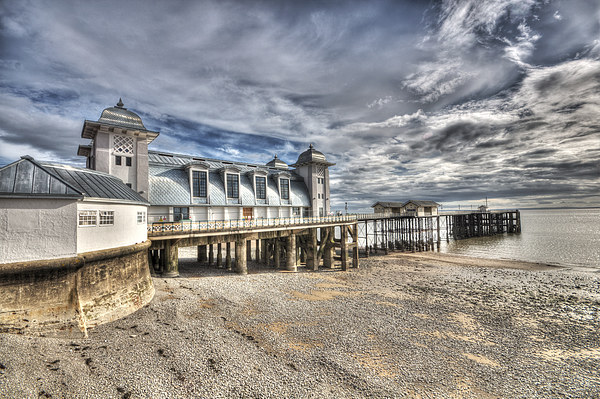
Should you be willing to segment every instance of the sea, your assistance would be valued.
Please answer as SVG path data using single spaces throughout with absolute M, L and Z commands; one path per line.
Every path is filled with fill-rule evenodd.
M 442 242 L 440 252 L 465 255 L 485 258 L 518 260 L 584 269 L 593 269 L 600 272 L 600 207 L 590 209 L 558 209 L 536 210 L 521 210 L 522 233 L 518 234 L 508 234 L 473 238 L 462 240 L 452 240 L 448 243 Z

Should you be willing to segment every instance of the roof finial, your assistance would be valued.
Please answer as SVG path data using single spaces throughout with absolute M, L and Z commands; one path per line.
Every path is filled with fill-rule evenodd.
M 278 156 L 276 153 L 274 157 L 276 160 L 278 157 Z
M 124 105 L 121 98 L 119 98 L 119 102 L 117 103 L 117 107 L 123 107 Z
M 311 151 L 314 147 L 312 143 L 309 145 L 309 149 L 311 149 Z

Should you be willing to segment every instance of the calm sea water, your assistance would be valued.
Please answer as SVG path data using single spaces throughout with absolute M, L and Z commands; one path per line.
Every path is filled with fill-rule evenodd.
M 522 230 L 521 234 L 510 234 L 453 241 L 441 247 L 442 252 L 497 259 L 509 259 L 536 262 L 557 265 L 600 269 L 600 209 L 578 209 L 576 210 L 527 210 L 521 211 Z

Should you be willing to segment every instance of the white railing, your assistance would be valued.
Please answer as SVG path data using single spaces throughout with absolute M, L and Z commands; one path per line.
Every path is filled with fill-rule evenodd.
M 198 221 L 184 220 L 176 222 L 155 222 L 148 224 L 148 233 L 154 233 L 167 232 L 218 231 L 227 230 L 254 229 L 268 227 L 280 227 L 304 225 L 341 222 L 356 221 L 357 215 L 337 215 L 339 216 L 315 217 L 293 217 L 271 218 L 244 219 L 224 220 Z

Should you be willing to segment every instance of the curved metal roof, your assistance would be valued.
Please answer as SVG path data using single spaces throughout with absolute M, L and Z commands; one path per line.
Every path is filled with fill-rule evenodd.
M 277 154 L 275 154 L 274 159 L 267 163 L 266 166 L 277 168 L 286 169 L 288 169 L 288 165 L 285 162 L 278 158 Z
M 335 165 L 327 161 L 325 155 L 319 151 L 315 150 L 313 145 L 310 143 L 309 149 L 300 154 L 297 161 L 293 166 L 297 166 L 308 163 L 318 163 L 330 165 Z
M 98 121 L 98 122 L 102 122 L 126 127 L 142 129 L 146 130 L 141 119 L 138 115 L 131 111 L 130 111 L 123 107 L 123 103 L 120 98 L 119 101 L 115 107 L 106 108 L 102 113 Z

